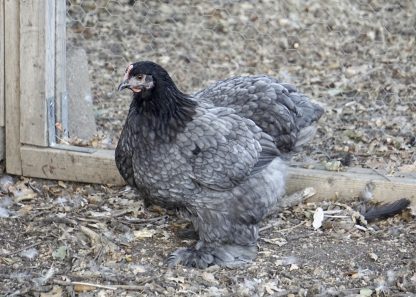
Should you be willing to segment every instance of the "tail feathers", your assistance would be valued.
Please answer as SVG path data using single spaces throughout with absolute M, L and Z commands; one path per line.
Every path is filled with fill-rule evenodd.
M 300 113 L 294 118 L 295 124 L 298 130 L 296 134 L 296 139 L 293 146 L 292 151 L 299 151 L 300 147 L 312 140 L 316 133 L 317 129 L 317 121 L 320 119 L 324 112 L 324 109 L 318 104 L 313 102 L 306 96 L 300 93 L 292 92 L 290 96 Z
M 296 141 L 293 150 L 296 151 L 302 146 L 312 140 L 315 134 L 316 134 L 317 128 L 315 125 L 311 125 L 303 128 L 298 132 Z
M 279 151 L 274 144 L 273 140 L 270 136 L 265 133 L 262 133 L 262 137 L 260 140 L 260 144 L 262 148 L 258 161 L 253 168 L 250 174 L 253 175 L 261 171 L 271 163 L 274 159 L 280 155 Z
M 324 108 L 317 104 L 312 102 L 305 96 L 301 94 L 293 94 L 291 97 L 296 103 L 297 108 L 301 111 L 301 116 L 297 117 L 296 122 L 299 128 L 303 128 L 312 124 L 320 119 L 324 112 Z
M 364 218 L 368 221 L 372 221 L 381 218 L 387 218 L 395 215 L 401 212 L 405 209 L 410 205 L 410 200 L 406 199 L 407 198 L 403 198 L 398 200 L 391 203 L 381 205 L 370 208 L 372 209 L 367 209 L 363 214 Z

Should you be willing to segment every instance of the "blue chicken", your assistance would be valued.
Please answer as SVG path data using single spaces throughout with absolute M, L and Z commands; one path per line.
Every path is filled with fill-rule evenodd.
M 315 125 L 323 113 L 323 109 L 290 85 L 279 83 L 276 79 L 266 76 L 235 77 L 217 83 L 193 95 L 186 95 L 178 89 L 166 70 L 153 62 L 144 61 L 130 64 L 118 89 L 129 89 L 134 93 L 128 115 L 117 146 L 115 157 L 117 166 L 122 176 L 129 185 L 137 189 L 143 199 L 166 208 L 176 209 L 180 215 L 190 221 L 198 237 L 198 241 L 194 247 L 180 248 L 172 253 L 167 260 L 168 266 L 183 265 L 202 268 L 215 264 L 222 266 L 233 267 L 252 261 L 257 255 L 258 224 L 278 205 L 284 193 L 286 168 L 280 157 L 298 148 L 312 138 L 316 129 Z

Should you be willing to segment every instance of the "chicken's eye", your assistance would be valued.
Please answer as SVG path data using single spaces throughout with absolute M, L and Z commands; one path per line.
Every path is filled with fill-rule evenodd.
M 143 75 L 140 74 L 136 76 L 138 80 L 142 80 L 143 79 Z

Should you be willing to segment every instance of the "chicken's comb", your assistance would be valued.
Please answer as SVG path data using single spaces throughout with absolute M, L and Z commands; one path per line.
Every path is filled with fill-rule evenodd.
M 129 75 L 131 70 L 133 67 L 133 65 L 131 64 L 126 68 L 125 72 L 125 76 L 124 74 L 123 80 L 125 80 L 129 79 Z

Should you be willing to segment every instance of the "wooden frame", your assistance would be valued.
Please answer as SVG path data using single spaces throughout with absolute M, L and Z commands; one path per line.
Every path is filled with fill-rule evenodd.
M 47 111 L 47 106 L 48 98 L 54 98 L 55 74 L 55 9 L 53 1 L 20 1 L 20 111 L 20 115 L 21 119 L 20 124 L 20 143 L 25 144 L 37 145 L 45 147 L 48 146 Z
M 4 103 L 5 87 L 4 83 L 5 83 L 4 77 L 5 77 L 4 73 L 5 69 L 4 62 L 5 54 L 4 56 L 5 51 L 4 40 L 5 42 L 4 29 L 5 22 L 4 7 L 4 0 L 0 0 L 0 127 L 4 127 L 5 123 L 4 114 L 5 116 L 4 109 Z
M 2 119 L 2 103 L 0 103 L 0 126 L 4 121 L 6 125 L 6 169 L 8 173 L 49 179 L 68 180 L 82 182 L 114 184 L 121 185 L 123 181 L 116 168 L 114 161 L 114 151 L 88 149 L 82 150 L 72 147 L 57 146 L 49 139 L 56 134 L 52 125 L 48 127 L 48 106 L 51 98 L 55 98 L 56 119 L 64 124 L 67 119 L 65 112 L 65 0 L 19 0 L 1 0 L 0 18 L 4 20 L 4 41 L 7 46 L 0 48 L 0 54 L 3 50 L 6 58 L 4 62 L 5 96 L 5 118 Z M 336 173 L 323 170 L 316 170 L 290 167 L 286 191 L 290 193 L 308 187 L 314 187 L 316 191 L 315 199 L 352 199 L 360 195 L 368 186 L 372 187 L 374 197 L 378 200 L 389 201 L 404 197 L 416 202 L 416 179 L 392 177 L 386 178 L 368 171 L 355 169 Z M 2 31 L 2 24 L 0 24 L 0 34 Z
M 20 73 L 20 5 L 19 1 L 13 0 L 3 0 L 4 10 L 4 24 L 5 64 L 4 72 L 5 86 L 5 117 L 6 169 L 8 173 L 20 175 L 22 174 L 20 151 L 21 144 L 20 143 Z
M 66 16 L 66 0 L 58 0 L 56 3 L 55 25 L 56 23 L 55 36 L 55 89 L 56 104 L 55 106 L 56 122 L 60 122 L 63 130 L 58 130 L 58 136 L 62 138 L 68 136 L 68 108 L 66 86 Z

